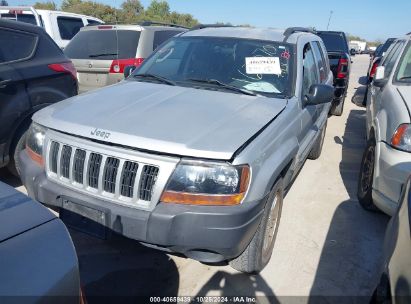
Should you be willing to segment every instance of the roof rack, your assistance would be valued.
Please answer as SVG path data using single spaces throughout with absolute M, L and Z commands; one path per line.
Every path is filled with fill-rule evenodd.
M 34 16 L 36 23 L 36 25 L 41 26 L 42 26 L 41 20 L 35 8 L 31 6 L 0 6 L 0 10 L 8 10 L 12 14 L 16 15 L 15 16 L 14 20 L 17 20 L 17 16 L 20 12 L 27 11 L 31 12 Z M 9 18 L 4 18 L 7 19 L 11 19 Z M 0 13 L 0 17 L 1 19 L 1 15 Z
M 144 21 L 140 23 L 139 24 L 139 25 L 144 26 L 159 25 L 173 27 L 178 27 L 188 29 L 190 28 L 184 26 L 170 23 L 165 23 L 153 21 Z
M 304 32 L 309 33 L 316 34 L 316 33 L 313 29 L 301 27 L 290 27 L 285 30 L 283 35 L 284 35 L 285 38 L 284 38 L 283 42 L 286 42 L 291 35 L 298 32 Z
M 234 27 L 233 25 L 221 24 L 199 24 L 195 26 L 190 29 L 191 30 L 195 30 L 207 28 L 212 28 L 229 27 Z

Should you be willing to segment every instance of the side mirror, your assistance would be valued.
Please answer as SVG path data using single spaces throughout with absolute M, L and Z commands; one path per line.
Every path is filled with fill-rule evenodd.
M 133 65 L 129 65 L 125 67 L 124 70 L 124 77 L 126 78 L 132 74 L 132 73 L 136 68 L 137 67 Z
M 334 97 L 334 87 L 329 85 L 323 84 L 315 84 L 310 87 L 309 92 L 310 93 L 305 96 L 305 101 L 306 105 L 316 105 L 331 102 Z
M 385 67 L 383 66 L 378 66 L 376 70 L 376 72 L 374 78 L 373 84 L 374 86 L 382 88 L 387 82 L 387 79 L 385 79 Z

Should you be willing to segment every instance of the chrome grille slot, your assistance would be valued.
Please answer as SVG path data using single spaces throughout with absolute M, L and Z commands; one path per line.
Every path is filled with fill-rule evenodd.
M 72 147 L 70 146 L 64 145 L 62 149 L 60 163 L 60 173 L 62 177 L 69 178 L 70 176 L 70 160 L 72 151 Z
M 83 184 L 84 168 L 84 164 L 86 155 L 86 151 L 80 149 L 76 149 L 74 156 L 73 171 L 73 177 L 75 182 Z
M 60 148 L 60 144 L 56 142 L 53 141 L 51 144 L 50 153 L 50 157 L 49 161 L 50 171 L 57 174 L 58 160 L 58 153 Z
M 141 178 L 140 177 L 139 195 L 140 199 L 148 201 L 152 200 L 151 199 L 153 190 L 155 183 L 156 182 L 159 169 L 155 166 L 145 165 L 142 171 Z
M 119 163 L 119 159 L 111 157 L 107 157 L 104 170 L 103 181 L 103 187 L 104 191 L 111 193 L 115 193 L 115 187 L 117 174 Z
M 88 167 L 88 186 L 98 189 L 98 180 L 101 163 L 102 159 L 102 155 L 95 153 L 91 153 L 90 155 Z
M 121 195 L 127 197 L 133 197 L 135 180 L 138 168 L 138 164 L 134 162 L 126 161 L 124 164 L 123 170 L 121 178 Z

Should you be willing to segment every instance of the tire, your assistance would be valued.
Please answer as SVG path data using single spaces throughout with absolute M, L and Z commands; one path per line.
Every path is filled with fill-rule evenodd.
M 271 257 L 277 234 L 280 220 L 283 200 L 283 183 L 282 179 L 279 179 L 274 186 L 269 194 L 262 218 L 258 228 L 250 243 L 242 254 L 229 262 L 230 266 L 238 271 L 251 274 L 260 272 L 268 263 Z
M 336 116 L 341 116 L 343 112 L 344 103 L 345 99 L 345 97 L 343 97 L 339 102 L 337 105 L 334 101 L 333 103 L 330 110 L 330 114 Z
M 327 120 L 326 122 L 321 130 L 321 132 L 320 134 L 315 141 L 315 142 L 308 156 L 309 159 L 314 160 L 319 158 L 321 154 L 325 136 L 326 132 L 327 124 Z
M 370 138 L 364 151 L 361 163 L 360 171 L 358 179 L 357 195 L 359 203 L 365 210 L 372 211 L 377 211 L 378 209 L 374 204 L 372 198 L 372 187 L 374 171 L 375 161 L 375 142 L 374 138 Z
M 20 175 L 20 162 L 18 156 L 21 151 L 25 148 L 26 134 L 27 129 L 23 129 L 23 130 L 17 132 L 16 136 L 13 141 L 10 151 L 10 156 L 11 158 L 7 166 L 7 168 L 11 174 L 17 177 L 21 176 Z

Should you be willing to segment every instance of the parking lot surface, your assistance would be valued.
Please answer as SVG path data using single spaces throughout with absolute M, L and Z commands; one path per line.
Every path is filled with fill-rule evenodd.
M 117 236 L 105 241 L 74 231 L 70 231 L 79 257 L 82 284 L 87 296 L 99 295 L 124 296 L 146 295 L 151 296 L 193 296 L 198 295 L 257 296 L 260 303 L 287 302 L 289 296 L 302 296 L 295 299 L 300 303 L 311 302 L 310 296 L 330 302 L 342 302 L 334 296 L 365 296 L 354 301 L 363 302 L 371 293 L 377 278 L 381 250 L 388 217 L 382 214 L 366 212 L 358 204 L 356 194 L 358 172 L 365 141 L 365 110 L 351 103 L 351 98 L 357 89 L 361 90 L 361 76 L 365 76 L 369 61 L 368 55 L 353 56 L 350 84 L 343 115 L 339 117 L 330 117 L 321 158 L 314 161 L 308 160 L 286 196 L 277 240 L 271 261 L 260 275 L 248 276 L 237 272 L 225 265 L 214 266 L 202 264 L 192 260 L 147 248 L 134 241 Z M 24 192 L 24 187 L 2 169 L 0 173 L 0 179 Z M 96 298 L 90 298 L 90 303 L 99 302 Z

